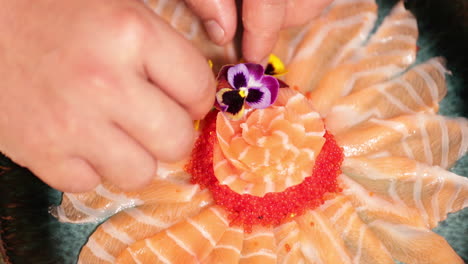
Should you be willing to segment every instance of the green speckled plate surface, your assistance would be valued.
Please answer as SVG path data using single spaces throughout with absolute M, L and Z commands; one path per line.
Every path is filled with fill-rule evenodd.
M 49 206 L 60 204 L 61 193 L 45 185 L 27 170 L 16 165 L 4 156 L 0 156 L 0 252 L 4 259 L 0 263 L 27 264 L 59 263 L 63 264 L 76 263 L 76 259 L 81 247 L 96 227 L 96 224 L 65 224 L 59 222 L 48 213 Z M 418 60 L 422 61 L 432 56 L 441 55 L 447 58 L 448 66 L 452 73 L 448 78 L 449 91 L 447 96 L 441 104 L 440 110 L 441 114 L 449 116 L 468 116 L 468 58 L 466 50 L 468 49 L 468 0 L 451 1 L 439 0 L 410 0 L 405 4 L 417 16 L 420 33 Z M 435 231 L 445 237 L 459 255 L 468 263 L 468 208 L 459 212 L 449 215 L 447 220 L 439 224 Z M 468 176 L 468 155 L 465 155 L 452 170 L 459 175 Z M 380 16 L 381 18 L 396 1 L 377 1 L 381 7 Z

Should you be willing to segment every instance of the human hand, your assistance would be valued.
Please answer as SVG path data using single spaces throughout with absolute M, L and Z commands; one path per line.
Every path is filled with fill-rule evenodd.
M 242 20 L 244 28 L 242 45 L 243 57 L 248 61 L 260 63 L 271 53 L 278 38 L 279 31 L 285 28 L 302 25 L 306 23 L 321 13 L 324 8 L 330 4 L 333 0 L 244 0 L 242 4 Z M 236 26 L 236 6 L 234 0 L 185 0 L 195 13 L 203 20 L 211 38 L 216 44 L 224 44 L 232 39 L 234 35 Z
M 212 106 L 215 89 L 213 75 L 205 58 L 188 42 L 149 10 L 140 1 L 128 0 L 95 1 L 91 0 L 69 0 L 65 1 L 47 0 L 34 2 L 23 0 L 0 0 L 0 75 L 2 79 L 0 86 L 0 150 L 18 163 L 27 167 L 46 183 L 62 191 L 79 192 L 90 190 L 103 179 L 107 180 L 126 190 L 137 188 L 151 181 L 156 169 L 156 160 L 171 161 L 183 158 L 191 149 L 194 136 L 192 120 L 202 118 Z

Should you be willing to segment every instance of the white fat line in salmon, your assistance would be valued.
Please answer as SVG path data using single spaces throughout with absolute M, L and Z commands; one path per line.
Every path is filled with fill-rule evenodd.
M 405 88 L 405 90 L 410 97 L 420 106 L 424 108 L 429 106 L 425 104 L 421 97 L 407 81 L 402 78 L 400 78 L 392 81 L 391 84 L 394 83 L 400 85 Z
M 172 264 L 172 262 L 162 255 L 158 250 L 154 248 L 150 240 L 149 239 L 145 239 L 145 244 L 150 250 L 159 260 L 165 264 Z
M 416 121 L 419 128 L 423 147 L 424 152 L 426 160 L 426 164 L 433 165 L 433 156 L 431 148 L 430 139 L 427 131 L 426 128 L 427 119 L 425 115 L 419 114 Z
M 372 29 L 377 18 L 374 13 L 369 13 L 369 15 L 367 15 L 367 19 L 363 19 L 363 24 L 361 29 L 358 34 L 344 45 L 332 61 L 330 65 L 331 67 L 335 67 L 338 66 L 345 56 L 347 54 L 358 47 L 359 46 L 364 44 Z
M 212 247 L 213 247 L 216 245 L 216 241 L 215 240 L 210 233 L 205 230 L 205 228 L 198 223 L 194 221 L 190 218 L 189 217 L 186 221 L 196 229 L 204 238 L 208 240 Z
M 107 206 L 101 209 L 96 209 L 89 207 L 83 203 L 83 202 L 76 198 L 74 194 L 64 193 L 63 196 L 67 198 L 72 204 L 75 209 L 80 212 L 86 215 L 88 215 L 95 219 L 97 221 L 101 220 L 105 218 L 109 215 L 119 211 L 125 208 L 127 208 L 133 205 L 134 204 L 113 204 L 109 206 Z
M 210 207 L 209 210 L 214 214 L 222 221 L 224 225 L 229 226 L 229 222 L 228 221 L 220 210 L 214 207 Z
M 176 243 L 180 248 L 184 249 L 187 253 L 195 258 L 197 257 L 195 253 L 196 252 L 193 252 L 191 248 L 182 240 L 174 234 L 169 230 L 165 230 L 167 231 L 165 232 L 167 236 L 168 237 Z
M 414 70 L 424 81 L 428 87 L 432 98 L 433 102 L 437 103 L 439 100 L 439 93 L 437 85 L 433 78 L 423 69 L 418 67 L 415 67 L 411 69 Z
M 369 70 L 361 71 L 353 73 L 350 77 L 345 83 L 342 90 L 341 95 L 341 96 L 345 96 L 349 94 L 350 94 L 354 87 L 357 80 L 361 78 L 376 74 L 388 75 L 389 71 L 391 73 L 395 73 L 403 71 L 405 69 L 404 67 L 400 67 L 396 65 L 384 65 L 386 66 L 376 67 L 374 68 Z M 387 84 L 388 85 L 391 83 Z
M 398 194 L 397 190 L 396 189 L 397 180 L 395 179 L 391 179 L 390 182 L 387 192 L 388 192 L 392 200 L 398 204 L 402 206 L 407 207 L 406 203 L 402 200 Z
M 115 202 L 122 205 L 124 207 L 136 206 L 145 203 L 141 200 L 136 198 L 131 198 L 127 197 L 124 193 L 114 193 L 110 191 L 105 187 L 102 184 L 97 186 L 94 190 L 96 193 L 103 197 L 107 199 Z
M 440 193 L 443 188 L 445 183 L 445 179 L 441 177 L 437 177 L 429 184 L 436 186 L 436 189 L 433 195 L 432 194 L 431 204 L 433 211 L 434 222 L 435 226 L 441 219 L 440 217 L 439 204 L 439 199 Z
M 110 221 L 105 221 L 101 226 L 103 231 L 113 238 L 117 239 L 118 240 L 127 245 L 130 245 L 134 243 L 135 241 L 134 239 L 130 237 L 127 233 L 123 232 L 122 231 L 117 229 Z
M 299 250 L 301 246 L 302 245 L 298 242 L 295 242 L 292 246 L 291 248 L 286 254 L 283 259 L 282 263 L 289 263 L 289 259 L 293 253 L 297 252 L 297 250 Z M 302 258 L 298 264 L 304 263 Z
M 448 168 L 448 163 L 450 148 L 449 136 L 448 132 L 448 128 L 444 118 L 440 116 L 437 116 L 438 122 L 441 132 L 441 159 L 440 166 L 444 168 Z
M 244 240 L 247 241 L 253 239 L 255 239 L 261 237 L 267 237 L 274 238 L 274 234 L 271 232 L 255 232 L 257 233 L 250 234 L 246 234 Z
M 324 232 L 328 239 L 332 244 L 335 248 L 336 252 L 338 252 L 338 254 L 343 261 L 343 263 L 351 263 L 351 259 L 349 257 L 345 252 L 346 252 L 339 244 L 336 237 L 334 236 L 333 236 L 332 232 L 326 225 L 322 220 L 320 216 L 315 212 L 310 210 L 310 214 L 314 220 L 314 223 L 316 223 L 320 229 L 320 230 Z
M 318 47 L 322 44 L 324 39 L 332 29 L 348 27 L 349 26 L 354 26 L 358 24 L 363 23 L 369 20 L 373 20 L 377 17 L 374 13 L 370 12 L 364 12 L 359 14 L 336 21 L 329 23 L 325 26 L 321 27 L 319 31 L 315 35 L 315 37 L 311 43 L 307 45 L 307 48 L 301 49 L 296 55 L 293 59 L 293 61 L 298 61 L 303 60 L 312 56 L 316 51 Z
M 235 252 L 237 256 L 241 254 L 241 250 L 239 248 L 235 247 L 230 244 L 219 244 L 215 246 L 214 249 L 222 249 L 231 250 Z
M 170 223 L 164 222 L 159 219 L 152 216 L 150 216 L 141 211 L 140 209 L 136 208 L 132 208 L 132 209 L 124 211 L 124 213 L 125 213 L 131 217 L 139 222 L 149 225 L 161 228 L 167 228 L 172 224 Z
M 362 247 L 362 245 L 364 237 L 364 233 L 366 232 L 368 228 L 367 225 L 364 224 L 360 226 L 359 232 L 358 243 L 358 247 L 357 252 L 354 258 L 353 259 L 353 263 L 355 264 L 359 264 L 361 263 L 360 260 L 362 252 L 363 245 Z
M 138 258 L 137 254 L 132 250 L 130 249 L 132 248 L 127 248 L 127 250 L 132 258 L 133 261 L 137 264 L 143 264 Z
M 403 42 L 409 44 L 414 44 L 416 43 L 416 39 L 415 37 L 410 35 L 405 35 L 402 34 L 398 35 L 393 35 L 376 39 L 374 42 L 377 43 L 399 42 Z
M 404 139 L 410 136 L 408 129 L 404 123 L 395 121 L 385 120 L 373 118 L 372 117 L 369 121 L 378 125 L 384 126 L 396 131 L 402 134 Z
M 352 208 L 352 206 L 351 202 L 347 201 L 349 202 L 345 202 L 338 210 L 337 209 L 334 215 L 330 218 L 330 222 L 334 224 L 350 209 Z
M 305 258 L 311 262 L 309 263 L 320 264 L 324 264 L 322 260 L 319 256 L 319 254 L 316 249 L 314 245 L 308 240 L 304 241 L 304 239 L 301 239 L 301 251 Z
M 92 253 L 94 255 L 100 259 L 104 260 L 108 262 L 114 263 L 116 261 L 115 260 L 114 256 L 110 255 L 107 251 L 96 242 L 92 236 L 88 239 L 88 241 L 86 245 Z
M 400 100 L 396 97 L 386 91 L 388 87 L 386 86 L 381 86 L 376 88 L 375 90 L 382 94 L 387 100 L 390 103 L 400 110 L 404 113 L 409 114 L 415 114 L 415 111 L 414 111 L 408 107 Z
M 416 172 L 418 176 L 413 185 L 413 199 L 415 203 L 417 209 L 422 217 L 423 220 L 427 228 L 431 228 L 430 227 L 429 217 L 425 208 L 422 202 L 422 183 L 423 179 L 419 176 L 421 172 L 419 166 L 420 165 L 416 165 Z
M 178 1 L 174 10 L 172 14 L 171 18 L 169 22 L 172 27 L 177 28 L 177 23 L 181 17 L 183 13 L 187 8 L 184 2 L 185 1 Z
M 289 63 L 292 59 L 294 55 L 294 53 L 297 49 L 298 46 L 302 41 L 307 33 L 310 29 L 310 28 L 313 24 L 313 22 L 309 23 L 301 29 L 301 31 L 295 35 L 295 37 L 289 41 L 289 44 L 287 50 L 286 57 L 284 61 L 284 63 Z
M 278 258 L 277 257 L 276 253 L 275 255 L 270 249 L 268 249 L 263 248 L 258 251 L 247 254 L 241 254 L 240 258 L 246 259 L 249 258 L 258 256 L 262 256 L 274 259 Z
M 466 152 L 468 148 L 468 122 L 466 119 L 460 118 L 454 119 L 460 122 L 459 123 L 461 141 L 458 154 L 457 159 L 461 158 Z
M 347 224 L 344 229 L 342 234 L 343 236 L 347 236 L 349 232 L 354 224 L 354 223 L 359 217 L 357 213 L 353 213 L 348 220 Z

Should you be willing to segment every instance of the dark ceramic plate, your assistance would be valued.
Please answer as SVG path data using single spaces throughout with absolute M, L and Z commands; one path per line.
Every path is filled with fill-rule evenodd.
M 51 205 L 60 204 L 60 193 L 45 185 L 27 170 L 16 165 L 7 158 L 0 155 L 0 251 L 4 257 L 5 263 L 24 264 L 33 263 L 37 264 L 54 263 L 66 264 L 75 262 L 80 249 L 97 224 L 76 225 L 60 223 L 49 214 L 48 209 Z M 453 75 L 448 77 L 449 93 L 442 103 L 440 112 L 444 115 L 453 116 L 468 116 L 467 106 L 468 100 L 468 58 L 466 50 L 468 46 L 468 0 L 451 1 L 439 0 L 410 0 L 405 4 L 417 16 L 420 33 L 418 61 L 422 61 L 432 56 L 441 55 L 447 58 L 449 68 Z M 460 212 L 451 215 L 434 230 L 444 236 L 460 256 L 468 263 L 468 208 Z M 452 170 L 459 175 L 468 175 L 468 155 L 464 156 Z M 381 18 L 396 1 L 378 1 L 381 7 Z

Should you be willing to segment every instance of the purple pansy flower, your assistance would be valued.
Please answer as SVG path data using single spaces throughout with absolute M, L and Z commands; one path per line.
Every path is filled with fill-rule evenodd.
M 217 101 L 222 111 L 230 115 L 234 119 L 238 119 L 242 117 L 245 108 L 244 105 L 245 103 L 252 108 L 263 109 L 273 104 L 277 98 L 279 87 L 279 83 L 277 79 L 271 76 L 265 75 L 263 67 L 258 64 L 246 63 L 244 64 L 238 64 L 222 70 L 220 71 L 227 76 L 225 76 L 227 83 L 232 87 L 220 89 L 216 95 Z

